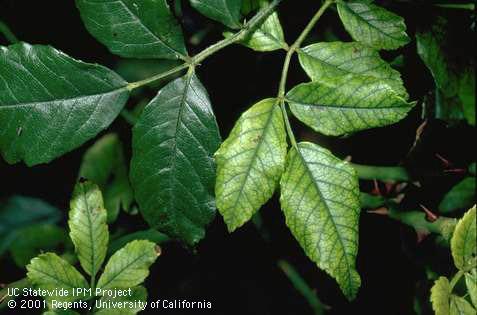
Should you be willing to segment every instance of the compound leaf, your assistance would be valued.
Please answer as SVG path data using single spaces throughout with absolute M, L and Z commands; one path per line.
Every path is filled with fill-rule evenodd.
M 346 29 L 354 39 L 363 43 L 376 49 L 395 49 L 407 44 L 410 40 L 406 32 L 406 26 L 403 18 L 383 8 L 373 4 L 368 1 L 349 1 L 347 2 L 339 0 L 337 4 L 338 12 L 342 22 Z
M 477 246 L 476 237 L 476 206 L 467 211 L 464 215 L 458 222 L 451 240 L 451 250 L 455 265 L 459 270 L 465 270 L 476 263 L 476 250 Z
M 450 311 L 450 303 L 451 289 L 449 281 L 446 277 L 441 277 L 436 280 L 431 290 L 431 295 L 430 300 L 431 298 L 432 307 L 436 315 L 449 315 Z
M 90 288 L 83 276 L 79 273 L 77 269 L 72 266 L 67 262 L 57 255 L 53 253 L 44 253 L 32 259 L 29 265 L 26 266 L 27 271 L 27 276 L 30 281 L 41 289 L 52 290 L 62 288 L 68 291 L 68 295 L 57 295 L 46 297 L 47 301 L 53 299 L 60 301 L 73 301 L 78 299 L 81 297 L 73 295 L 73 290 L 79 288 Z
M 190 0 L 191 5 L 198 11 L 202 14 L 229 27 L 233 29 L 237 29 L 241 27 L 240 23 L 242 0 Z
M 141 212 L 148 223 L 162 232 L 191 244 L 197 243 L 205 234 L 205 226 L 209 224 L 215 215 L 214 187 L 215 179 L 215 166 L 213 155 L 220 143 L 220 137 L 214 114 L 206 91 L 194 73 L 170 82 L 158 94 L 145 108 L 133 130 L 133 155 L 131 165 L 131 180 Z
M 217 166 L 217 176 L 215 189 L 218 209 L 224 218 L 229 230 L 232 231 L 241 226 L 250 219 L 255 212 L 273 195 L 277 184 L 284 169 L 287 146 L 285 128 L 282 113 L 275 99 L 265 99 L 254 105 L 241 116 L 228 137 L 219 148 L 215 155 Z
M 137 240 L 129 243 L 114 254 L 111 257 L 106 265 L 103 273 L 98 281 L 97 287 L 102 289 L 125 288 L 130 288 L 140 284 L 149 274 L 149 268 L 155 261 L 160 254 L 154 243 L 144 240 Z
M 358 180 L 355 170 L 345 162 L 338 159 L 327 150 L 309 142 L 300 142 L 296 148 L 292 148 L 288 154 L 286 168 L 280 182 L 281 192 L 280 202 L 286 218 L 286 223 L 310 259 L 317 263 L 318 267 L 324 270 L 336 279 L 346 297 L 351 300 L 355 297 L 361 281 L 355 267 L 355 261 L 358 249 L 358 233 L 359 213 L 360 209 Z
M 142 58 L 155 58 L 178 59 L 187 55 L 182 32 L 180 26 L 170 11 L 166 0 L 76 0 L 76 4 L 86 27 L 91 34 L 102 43 L 113 53 L 123 57 Z
M 70 228 L 70 236 L 75 247 L 79 261 L 82 267 L 90 276 L 94 277 L 100 268 L 105 258 L 109 239 L 109 234 L 107 224 L 107 212 L 104 208 L 102 195 L 97 185 L 90 182 L 80 182 L 75 187 L 70 205 L 69 219 L 68 223 Z
M 48 162 L 74 149 L 95 136 L 109 125 L 117 116 L 127 100 L 129 93 L 126 87 L 127 82 L 110 70 L 101 66 L 78 61 L 49 46 L 31 45 L 23 43 L 0 48 L 0 126 L 0 150 L 7 163 L 14 163 L 24 160 L 28 166 Z
M 387 84 L 400 96 L 407 99 L 407 93 L 400 76 L 399 72 L 395 70 L 379 56 L 378 52 L 358 42 L 351 42 L 347 43 L 341 42 L 324 42 L 310 45 L 299 50 L 299 58 L 301 66 L 313 81 L 323 81 L 330 77 L 342 76 L 350 74 L 368 76 L 376 78 Z
M 405 117 L 408 111 L 413 107 L 415 103 L 409 103 L 395 93 L 392 88 L 381 80 L 373 77 L 365 76 L 346 75 L 337 77 L 329 77 L 322 81 L 301 84 L 289 91 L 286 97 L 292 112 L 297 118 L 315 130 L 327 135 L 343 135 L 366 129 L 384 126 L 395 123 Z

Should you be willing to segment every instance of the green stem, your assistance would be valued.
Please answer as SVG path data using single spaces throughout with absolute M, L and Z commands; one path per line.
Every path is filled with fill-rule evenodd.
M 454 288 L 464 274 L 465 273 L 464 270 L 459 270 L 452 279 L 450 283 L 450 291 L 452 292 Z
M 366 193 L 360 192 L 360 202 L 361 208 L 368 209 L 375 209 L 386 205 L 387 201 L 383 196 L 377 196 Z
M 210 46 L 202 51 L 192 58 L 191 63 L 198 64 L 205 59 L 216 52 L 232 44 L 242 40 L 252 31 L 254 31 L 275 9 L 282 0 L 274 0 L 271 4 L 266 7 L 258 12 L 255 16 L 246 23 L 240 31 Z
M 290 123 L 285 105 L 285 103 L 283 99 L 281 99 L 280 102 L 280 106 L 285 123 L 287 133 L 291 143 L 294 148 L 297 148 L 297 143 Z
M 18 38 L 15 36 L 8 26 L 4 22 L 0 20 L 0 33 L 2 33 L 9 42 L 13 44 L 19 42 Z
M 467 3 L 465 4 L 434 4 L 434 6 L 451 9 L 461 9 L 474 11 L 475 9 L 475 4 L 471 3 Z
M 313 310 L 315 315 L 320 315 L 324 314 L 325 307 L 316 295 L 315 293 L 308 285 L 305 281 L 295 269 L 287 262 L 281 259 L 278 263 L 279 268 L 283 271 L 297 291 L 301 293 L 307 301 L 310 306 Z
M 444 239 L 449 240 L 455 227 L 457 220 L 453 218 L 444 217 L 440 216 L 434 221 L 430 221 L 426 218 L 426 214 L 422 211 L 401 211 L 395 206 L 390 206 L 388 210 L 388 216 L 393 219 L 398 221 L 413 228 L 417 231 L 438 234 L 444 237 Z
M 287 133 L 294 148 L 298 146 L 297 145 L 286 110 L 284 99 L 286 91 L 286 85 L 290 63 L 293 55 L 298 49 L 309 33 L 321 17 L 325 11 L 334 1 L 332 0 L 326 0 L 320 8 L 315 14 L 309 22 L 296 40 L 289 48 L 286 55 L 283 66 L 278 91 L 278 98 L 280 102 L 280 106 L 282 111 L 287 129 Z
M 139 81 L 133 82 L 128 84 L 127 87 L 128 90 L 132 90 L 154 82 L 164 78 L 175 73 L 183 70 L 189 67 L 189 63 L 184 63 L 182 64 L 162 73 L 153 76 Z
M 149 78 L 135 82 L 130 83 L 126 86 L 129 91 L 156 81 L 190 67 L 200 64 L 202 61 L 218 51 L 230 45 L 242 40 L 247 36 L 249 32 L 254 31 L 275 9 L 282 0 L 275 0 L 269 5 L 261 10 L 251 19 L 246 23 L 240 31 L 227 38 L 224 39 L 208 47 L 193 57 L 189 58 L 185 58 L 185 62 L 182 64 L 163 73 L 158 74 Z
M 374 166 L 362 165 L 351 163 L 350 164 L 356 171 L 360 179 L 371 180 L 391 181 L 402 182 L 411 181 L 412 179 L 406 169 L 402 167 L 388 166 Z

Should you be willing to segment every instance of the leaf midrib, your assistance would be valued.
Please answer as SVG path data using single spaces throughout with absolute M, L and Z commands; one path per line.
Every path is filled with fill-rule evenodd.
M 0 111 L 3 109 L 15 108 L 20 107 L 25 107 L 40 106 L 56 102 L 65 102 L 83 99 L 83 98 L 87 98 L 103 96 L 107 95 L 112 94 L 118 93 L 122 91 L 128 91 L 127 87 L 125 84 L 124 86 L 105 92 L 100 93 L 92 94 L 77 96 L 69 98 L 63 98 L 44 101 L 22 103 L 16 104 L 0 105 Z
M 251 172 L 252 166 L 254 163 L 258 154 L 258 152 L 264 142 L 265 137 L 264 136 L 267 132 L 270 125 L 273 120 L 273 115 L 275 110 L 276 110 L 277 103 L 275 100 L 274 103 L 271 108 L 269 112 L 266 123 L 262 130 L 263 130 L 262 135 L 259 142 L 255 148 L 252 156 L 250 160 L 251 161 L 248 166 L 247 166 L 245 179 L 243 181 L 239 191 L 236 198 L 233 206 L 229 208 L 235 210 L 237 206 L 239 200 L 244 191 L 245 185 L 246 181 L 247 182 Z M 234 213 L 234 218 L 237 218 L 236 213 L 236 211 L 232 211 L 233 215 Z
M 337 234 L 342 250 L 344 254 L 345 260 L 347 266 L 346 271 L 348 275 L 347 280 L 350 291 L 353 287 L 352 282 L 352 276 L 350 271 L 351 269 L 350 264 L 348 260 L 348 254 L 345 247 L 339 231 L 327 202 L 314 178 L 313 174 L 308 166 L 307 162 L 301 152 L 299 145 L 296 148 L 297 153 L 301 160 L 307 172 L 312 179 L 313 184 L 318 193 L 321 200 L 322 200 L 326 210 L 333 224 L 333 226 Z
M 378 31 L 378 33 L 385 35 L 385 36 L 390 38 L 393 40 L 400 42 L 402 42 L 402 39 L 398 38 L 396 38 L 387 33 L 384 32 L 379 28 L 370 23 L 359 15 L 359 14 L 354 11 L 349 7 L 348 3 L 345 3 L 340 1 L 339 5 L 340 4 L 348 11 L 353 15 L 359 19 L 365 22 L 365 24 L 366 24 L 377 31 Z
M 125 7 L 126 11 L 138 21 L 140 25 L 142 25 L 149 33 L 153 35 L 153 37 L 157 39 L 160 43 L 175 54 L 179 56 L 183 59 L 185 59 L 185 56 L 180 52 L 176 50 L 167 43 L 161 38 L 152 31 L 146 24 L 142 23 L 141 19 L 135 14 L 134 14 L 128 6 L 124 2 L 124 0 L 119 0 L 121 4 Z

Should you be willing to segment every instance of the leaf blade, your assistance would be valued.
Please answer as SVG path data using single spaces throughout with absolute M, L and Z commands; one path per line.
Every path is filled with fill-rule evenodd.
M 475 259 L 477 247 L 476 241 L 476 234 L 477 236 L 475 220 L 476 222 L 476 206 L 467 211 L 464 215 L 458 222 L 451 240 L 451 251 L 454 261 L 456 267 L 461 270 L 468 268 L 476 263 Z
M 140 1 L 128 0 L 76 0 L 76 4 L 79 10 L 84 23 L 89 32 L 109 49 L 113 53 L 123 57 L 140 58 L 151 58 L 184 59 L 187 54 L 181 28 L 170 11 L 168 4 L 165 0 L 144 0 Z
M 355 266 L 355 261 L 358 249 L 359 191 L 357 177 L 354 169 L 345 162 L 341 161 L 335 157 L 327 150 L 309 142 L 300 142 L 297 148 L 292 148 L 287 157 L 287 166 L 280 182 L 281 191 L 280 202 L 286 218 L 286 222 L 291 231 L 309 258 L 315 262 L 322 269 L 335 278 L 344 294 L 349 300 L 354 299 L 361 282 Z M 339 194 L 339 199 L 332 197 Z M 324 238 L 323 235 L 328 235 L 329 239 Z
M 228 137 L 223 143 L 215 154 L 217 165 L 216 194 L 217 206 L 225 221 L 230 232 L 247 222 L 252 216 L 273 194 L 284 168 L 287 144 L 283 116 L 275 99 L 265 99 L 255 104 L 241 116 Z
M 119 289 L 124 288 L 129 288 L 138 285 L 143 282 L 145 278 L 149 275 L 149 268 L 155 261 L 160 253 L 157 252 L 156 245 L 150 241 L 138 240 L 129 243 L 114 254 L 111 257 L 106 265 L 103 273 L 98 281 L 97 287 L 103 289 L 111 289 L 115 288 Z
M 68 224 L 70 228 L 70 237 L 75 247 L 81 266 L 90 276 L 95 277 L 105 258 L 109 239 L 109 234 L 106 222 L 107 218 L 107 212 L 104 208 L 103 200 L 101 192 L 97 186 L 90 182 L 81 182 L 76 185 L 74 190 L 72 199 L 70 203 L 70 208 Z
M 83 276 L 71 265 L 54 253 L 45 253 L 33 258 L 27 267 L 27 276 L 30 281 L 42 289 L 51 290 L 58 288 L 63 288 L 68 291 L 69 294 L 64 296 L 60 295 L 48 297 L 47 300 L 52 298 L 61 301 L 73 301 L 81 298 L 73 295 L 73 290 L 77 288 L 90 288 Z
M 431 289 L 431 295 L 430 300 L 431 298 L 432 307 L 436 315 L 449 315 L 450 311 L 450 303 L 451 289 L 449 281 L 446 277 L 441 277 L 435 281 L 433 286 Z
M 261 25 L 244 40 L 240 43 L 256 51 L 267 52 L 276 50 L 281 49 L 287 49 L 288 45 L 286 44 L 283 31 L 277 12 L 273 12 L 273 13 L 269 15 Z
M 242 4 L 242 0 L 190 0 L 191 5 L 198 11 L 202 14 L 231 28 L 236 29 L 240 28 L 240 13 Z
M 379 56 L 378 52 L 358 42 L 324 42 L 313 44 L 300 49 L 298 53 L 300 64 L 312 81 L 321 81 L 328 77 L 343 76 L 351 74 L 374 77 L 381 80 L 386 83 L 400 96 L 406 99 L 408 95 L 401 79 L 400 73 L 394 69 Z
M 49 46 L 31 45 L 23 43 L 0 48 L 0 123 L 4 126 L 0 132 L 0 150 L 7 163 L 15 163 L 23 160 L 30 166 L 48 162 L 74 149 L 95 136 L 115 119 L 124 105 L 129 95 L 126 82 L 112 71 L 101 66 L 78 61 Z
M 205 234 L 205 228 L 215 216 L 214 186 L 215 174 L 215 164 L 212 157 L 220 142 L 220 136 L 211 105 L 206 90 L 194 74 L 191 74 L 168 83 L 146 107 L 133 130 L 133 157 L 131 163 L 131 180 L 141 212 L 148 223 L 162 232 L 191 244 L 197 243 Z M 162 115 L 156 114 L 162 111 Z
M 337 3 L 338 13 L 346 29 L 354 39 L 372 47 L 378 49 L 395 49 L 407 44 L 410 40 L 405 31 L 406 27 L 403 18 L 381 7 L 365 1 L 340 1 Z
M 286 98 L 292 112 L 297 118 L 315 130 L 324 134 L 336 136 L 356 132 L 362 130 L 384 126 L 394 123 L 404 118 L 408 112 L 416 104 L 407 102 L 393 91 L 390 86 L 378 79 L 372 77 L 349 75 L 334 77 L 328 78 L 324 81 L 299 84 L 287 93 Z

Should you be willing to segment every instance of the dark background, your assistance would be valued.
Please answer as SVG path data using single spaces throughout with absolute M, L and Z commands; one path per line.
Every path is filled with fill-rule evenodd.
M 146 282 L 150 301 L 165 299 L 211 300 L 214 309 L 189 311 L 180 310 L 159 312 L 165 314 L 281 314 L 313 314 L 308 305 L 277 266 L 278 259 L 285 259 L 297 269 L 323 302 L 332 308 L 327 314 L 412 314 L 415 295 L 427 304 L 430 286 L 423 265 L 433 262 L 435 270 L 447 275 L 450 270 L 448 250 L 436 251 L 432 237 L 417 245 L 414 231 L 386 218 L 365 213 L 361 216 L 359 253 L 357 267 L 362 279 L 362 286 L 355 301 L 347 303 L 336 283 L 307 258 L 288 230 L 276 196 L 261 209 L 263 224 L 262 235 L 251 222 L 232 234 L 228 234 L 220 216 L 210 225 L 205 239 L 193 250 L 176 243 L 163 244 L 163 251 Z M 400 69 L 412 100 L 418 101 L 418 106 L 402 121 L 390 127 L 361 132 L 347 138 L 324 137 L 305 128 L 297 121 L 293 122 L 297 138 L 311 140 L 331 149 L 340 157 L 351 155 L 354 162 L 373 165 L 405 165 L 421 180 L 422 188 L 410 187 L 405 202 L 412 209 L 420 202 L 431 208 L 436 207 L 443 193 L 462 177 L 454 175 L 441 176 L 442 166 L 435 156 L 437 152 L 462 168 L 475 159 L 475 143 L 469 143 L 475 132 L 462 123 L 448 127 L 444 122 L 430 119 L 418 149 L 408 156 L 416 131 L 421 122 L 421 100 L 433 87 L 434 81 L 416 53 L 414 35 L 416 28 L 429 26 L 435 13 L 443 13 L 423 2 L 385 1 L 380 3 L 405 18 L 412 43 L 396 51 L 384 53 L 383 57 L 390 61 L 402 54 L 405 62 Z M 276 95 L 285 52 L 259 53 L 235 44 L 204 60 L 197 74 L 209 92 L 224 139 L 241 112 L 260 99 Z M 88 33 L 82 23 L 73 1 L 57 0 L 42 1 L 22 0 L 0 0 L 0 19 L 6 22 L 21 40 L 34 44 L 49 44 L 75 58 L 114 68 L 118 59 Z M 0 199 L 16 194 L 42 198 L 66 211 L 83 153 L 93 141 L 49 164 L 28 168 L 23 165 L 8 165 L 0 158 Z M 280 5 L 280 17 L 288 43 L 294 40 L 320 5 L 320 1 L 289 0 Z M 196 46 L 188 45 L 192 55 L 221 38 L 222 27 L 203 18 L 184 3 L 182 20 L 186 39 L 207 25 L 210 30 L 203 42 Z M 328 10 L 309 37 L 314 40 L 325 40 L 330 29 L 341 40 L 350 41 L 333 10 Z M 7 257 L 0 260 L 0 283 L 8 283 L 24 276 L 24 270 L 17 269 Z M 475 34 L 462 34 L 454 45 L 465 55 L 473 55 L 475 51 Z M 130 148 L 130 127 L 121 117 L 108 129 L 119 133 L 128 152 Z M 147 228 L 139 216 L 132 218 L 122 212 L 117 224 L 133 230 Z M 471 24 L 469 11 L 445 11 L 450 16 L 457 29 Z M 307 79 L 294 58 L 289 75 L 288 88 Z M 362 190 L 370 190 L 370 182 L 362 182 Z M 0 44 L 7 45 L 5 39 L 0 36 Z M 146 92 L 154 96 L 154 89 Z M 135 106 L 134 98 L 128 106 Z

